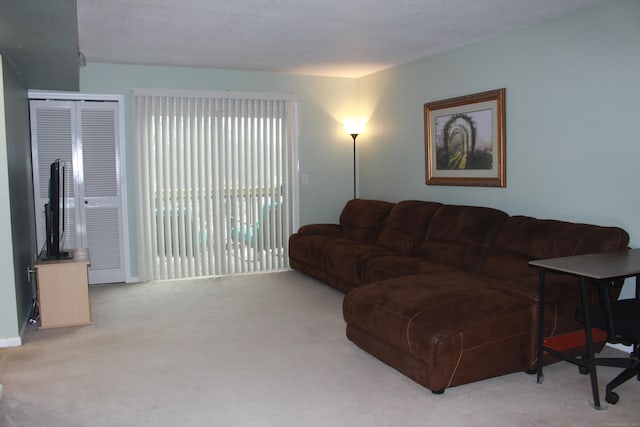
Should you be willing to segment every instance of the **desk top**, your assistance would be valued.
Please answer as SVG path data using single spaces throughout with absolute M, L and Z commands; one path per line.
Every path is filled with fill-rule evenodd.
M 582 255 L 530 261 L 530 265 L 556 271 L 568 273 L 595 279 L 608 279 L 620 277 L 627 277 L 640 274 L 640 249 L 632 249 L 625 251 Z

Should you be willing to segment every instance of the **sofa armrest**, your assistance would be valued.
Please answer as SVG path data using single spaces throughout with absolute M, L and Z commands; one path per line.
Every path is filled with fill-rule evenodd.
M 302 226 L 299 230 L 297 234 L 304 235 L 319 235 L 334 236 L 339 237 L 342 235 L 340 226 L 336 224 L 310 224 Z

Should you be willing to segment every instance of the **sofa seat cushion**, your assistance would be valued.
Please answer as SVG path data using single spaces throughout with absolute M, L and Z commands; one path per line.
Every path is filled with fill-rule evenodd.
M 370 258 L 367 262 L 363 272 L 363 282 L 368 283 L 375 282 L 407 275 L 422 274 L 428 274 L 447 271 L 451 272 L 460 271 L 460 269 L 440 262 L 436 262 L 421 258 L 407 256 L 399 254 L 385 254 L 380 256 Z
M 515 297 L 524 301 L 533 306 L 538 306 L 539 302 L 539 275 L 534 276 L 526 276 L 521 278 L 510 280 L 501 280 L 495 279 L 485 276 L 485 281 L 488 287 L 495 290 Z M 545 305 L 553 304 L 555 301 L 566 300 L 568 296 L 576 304 L 580 302 L 580 292 L 578 279 L 573 275 L 546 273 L 545 278 Z
M 526 303 L 516 298 L 487 288 L 485 281 L 463 272 L 444 272 L 430 275 L 412 275 L 364 285 L 349 292 L 345 298 L 343 308 L 344 320 L 350 325 L 422 361 L 439 374 L 436 388 L 466 382 L 462 377 L 475 378 L 486 377 L 482 369 L 494 369 L 497 364 L 503 373 L 526 369 L 531 357 L 529 345 L 532 328 L 531 307 Z M 490 368 L 479 363 L 472 369 L 473 359 L 481 356 L 495 359 Z M 486 375 L 495 375 L 497 371 L 492 371 Z M 480 372 L 466 372 L 474 369 Z M 519 343 L 512 349 L 514 342 Z
M 575 319 L 575 311 L 580 303 L 580 290 L 578 280 L 575 276 L 547 273 L 545 279 L 545 315 L 544 336 L 548 337 L 583 328 L 581 324 Z M 539 276 L 526 276 L 519 279 L 511 280 L 493 280 L 487 277 L 486 282 L 487 287 L 501 293 L 515 297 L 527 303 L 531 308 L 536 319 L 539 305 Z M 598 298 L 593 292 L 590 297 L 595 304 Z

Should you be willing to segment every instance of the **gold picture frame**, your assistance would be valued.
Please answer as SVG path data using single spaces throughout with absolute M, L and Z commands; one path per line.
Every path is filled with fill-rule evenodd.
M 506 187 L 505 126 L 505 96 L 506 90 L 504 88 L 424 104 L 425 147 L 426 185 Z

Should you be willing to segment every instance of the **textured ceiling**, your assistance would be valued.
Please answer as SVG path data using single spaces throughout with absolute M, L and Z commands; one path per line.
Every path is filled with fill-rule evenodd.
M 425 57 L 440 52 L 548 20 L 603 0 L 239 0 L 77 0 L 79 46 L 89 62 L 182 66 L 281 72 L 344 77 L 358 77 Z

